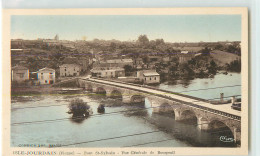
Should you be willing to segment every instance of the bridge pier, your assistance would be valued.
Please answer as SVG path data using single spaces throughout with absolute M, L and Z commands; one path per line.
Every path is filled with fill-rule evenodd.
M 152 111 L 153 109 L 152 113 L 159 113 L 160 111 L 160 104 L 152 100 L 149 100 L 151 105 L 152 108 L 153 106 Z
M 175 120 L 177 121 L 181 121 L 182 120 L 181 116 L 181 112 L 175 109 L 174 111 L 175 115 Z
M 112 92 L 112 90 L 106 89 L 106 96 L 110 98 L 113 97 Z
M 235 142 L 240 144 L 241 140 L 241 130 L 236 128 L 235 127 L 233 132 L 234 138 L 234 140 Z
M 95 93 L 97 92 L 97 88 L 99 87 L 93 86 L 92 88 L 92 92 Z
M 204 131 L 209 130 L 209 125 L 208 120 L 204 119 L 206 118 L 201 117 L 200 116 L 197 120 L 198 127 L 199 129 Z
M 131 96 L 126 95 L 122 95 L 122 102 L 127 104 L 131 103 Z

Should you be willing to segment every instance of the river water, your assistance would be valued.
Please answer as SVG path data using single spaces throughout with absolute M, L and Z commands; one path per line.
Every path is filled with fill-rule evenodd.
M 83 90 L 70 90 L 64 89 L 63 91 L 47 92 L 36 92 L 21 96 L 12 95 L 11 114 L 11 146 L 15 147 L 36 146 L 48 147 L 50 145 L 69 147 L 160 147 L 236 147 L 235 143 L 225 143 L 220 141 L 219 136 L 232 136 L 232 133 L 228 131 L 221 132 L 207 132 L 201 131 L 197 128 L 196 121 L 180 122 L 175 121 L 173 115 L 158 114 L 154 114 L 151 109 L 142 109 L 151 107 L 149 102 L 146 98 L 144 105 L 123 104 L 120 100 L 106 98 L 105 96 L 98 96 Z M 213 88 L 221 86 L 240 84 L 240 74 L 233 74 L 231 75 L 216 75 L 214 79 L 197 79 L 186 82 L 180 81 L 172 83 L 164 83 L 157 87 L 178 92 L 205 88 Z M 69 110 L 67 106 L 72 98 L 79 98 L 88 103 L 93 111 L 93 115 L 82 121 L 76 121 L 72 119 L 70 114 L 66 113 Z M 206 99 L 211 98 L 219 97 L 219 92 L 224 92 L 225 96 L 236 95 L 241 94 L 240 87 L 234 87 L 232 88 L 224 88 L 214 89 L 213 92 L 206 91 L 192 92 L 184 92 L 188 94 Z M 104 114 L 97 113 L 97 106 L 102 103 L 106 105 L 106 109 Z

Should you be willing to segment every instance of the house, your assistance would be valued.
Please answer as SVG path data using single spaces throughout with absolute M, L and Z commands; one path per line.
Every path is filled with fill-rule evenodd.
M 39 69 L 41 70 L 37 71 L 37 78 L 41 86 L 42 85 L 47 84 L 51 84 L 55 83 L 55 70 L 50 68 L 42 68 L 44 69 Z
M 64 64 L 60 66 L 59 65 L 60 71 L 60 75 L 61 77 L 74 76 L 78 76 L 80 75 L 81 67 L 80 65 L 74 64 Z
M 145 70 L 141 71 L 138 71 L 137 73 L 137 77 L 145 84 L 156 84 L 160 83 L 160 74 L 159 74 L 154 70 Z
M 23 82 L 27 80 L 29 80 L 29 69 L 25 67 L 21 66 L 14 66 L 13 68 L 12 66 L 11 76 L 11 80 L 20 83 L 18 82 Z
M 91 74 L 93 77 L 108 78 L 112 78 L 121 77 L 125 76 L 125 72 L 124 68 L 119 68 L 120 67 L 116 68 L 96 68 L 91 70 Z

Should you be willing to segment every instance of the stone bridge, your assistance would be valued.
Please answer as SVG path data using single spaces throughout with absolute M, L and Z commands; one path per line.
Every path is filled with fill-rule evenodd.
M 229 110 L 220 106 L 222 105 L 213 105 L 202 99 L 191 97 L 186 95 L 174 94 L 170 94 L 168 92 L 145 86 L 138 85 L 120 82 L 110 81 L 98 79 L 94 79 L 78 79 L 78 83 L 79 87 L 85 88 L 87 90 L 99 94 L 105 95 L 112 98 L 118 98 L 122 99 L 122 102 L 125 103 L 144 102 L 146 97 L 149 101 L 154 113 L 170 113 L 175 120 L 181 121 L 191 119 L 196 119 L 197 123 L 197 127 L 201 130 L 206 131 L 228 128 L 232 133 L 236 142 L 240 144 L 241 136 L 241 119 L 240 112 L 232 109 L 229 106 Z

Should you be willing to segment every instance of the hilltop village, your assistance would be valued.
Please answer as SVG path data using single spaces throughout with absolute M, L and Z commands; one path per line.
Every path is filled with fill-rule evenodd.
M 57 35 L 52 39 L 40 39 L 34 40 L 12 39 L 11 46 L 12 86 L 27 85 L 45 85 L 52 84 L 73 77 L 78 77 L 90 75 L 93 77 L 108 79 L 116 79 L 120 81 L 144 84 L 157 84 L 166 81 L 181 79 L 188 79 L 212 77 L 220 72 L 224 74 L 228 72 L 241 72 L 241 45 L 240 41 L 199 42 L 195 43 L 184 42 L 180 43 L 173 43 L 165 42 L 163 39 L 149 40 L 146 35 L 141 35 L 134 41 L 103 40 L 95 39 L 91 41 L 80 40 L 76 41 L 59 40 L 59 36 Z

